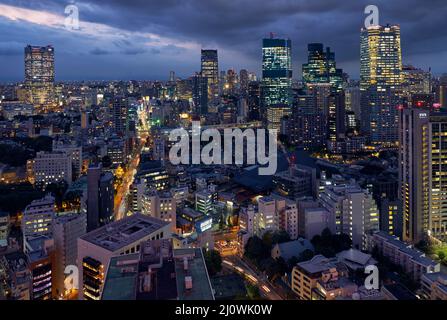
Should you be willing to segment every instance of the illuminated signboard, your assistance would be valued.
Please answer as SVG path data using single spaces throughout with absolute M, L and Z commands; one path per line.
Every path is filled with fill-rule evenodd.
M 212 225 L 212 217 L 207 217 L 207 218 L 197 221 L 195 225 L 196 231 L 197 233 L 201 233 L 211 229 Z

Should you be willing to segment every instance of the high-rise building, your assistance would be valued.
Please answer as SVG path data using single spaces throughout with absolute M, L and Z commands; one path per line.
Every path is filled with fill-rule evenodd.
M 403 94 L 410 102 L 412 98 L 412 95 L 417 94 L 431 94 L 431 72 L 420 69 L 415 67 L 411 65 L 407 65 L 402 67 Z
M 343 92 L 340 93 L 332 94 L 329 97 L 327 122 L 328 126 L 328 146 L 329 150 L 334 150 L 336 143 L 339 139 L 344 138 L 346 129 L 345 106 L 345 97 Z
M 29 205 L 25 208 L 21 224 L 22 231 L 23 235 L 24 245 L 24 251 L 26 252 L 28 247 L 27 242 L 31 239 L 41 236 L 45 236 L 52 237 L 53 231 L 53 223 L 55 212 L 55 199 L 51 196 L 47 196 L 41 199 L 32 201 Z
M 192 98 L 195 109 L 195 113 L 203 116 L 208 114 L 208 100 L 209 102 L 208 93 L 208 78 L 200 73 L 196 73 L 193 77 L 192 94 Z
M 66 285 L 65 280 L 66 281 L 65 271 L 68 266 L 76 266 L 77 252 L 77 239 L 86 233 L 87 223 L 86 213 L 69 212 L 56 217 L 53 225 L 54 251 L 55 256 L 53 285 L 56 295 L 63 297 L 70 292 L 65 292 L 68 286 L 73 286 L 69 284 Z M 78 284 L 72 284 L 76 286 Z
M 248 90 L 249 80 L 249 74 L 247 70 L 245 69 L 241 69 L 239 73 L 239 78 L 240 88 L 241 94 L 246 95 Z
M 28 102 L 34 105 L 46 107 L 54 103 L 54 80 L 55 76 L 54 67 L 54 48 L 51 46 L 42 47 L 29 45 L 25 47 L 25 84 L 28 94 Z
M 260 108 L 261 102 L 260 97 L 261 95 L 260 86 L 259 82 L 255 81 L 251 81 L 248 85 L 248 96 L 247 100 L 248 110 L 248 120 L 251 121 L 256 121 L 261 119 L 261 113 Z
M 365 133 L 369 135 L 371 142 L 375 144 L 390 145 L 394 145 L 398 139 L 398 114 L 397 107 L 400 103 L 400 93 L 402 81 L 402 62 L 400 32 L 400 27 L 396 25 L 392 26 L 389 25 L 385 26 L 373 26 L 361 29 L 361 49 L 360 56 L 361 60 L 360 75 L 361 103 L 362 128 Z
M 40 188 L 45 189 L 48 184 L 61 182 L 64 181 L 68 184 L 71 184 L 72 180 L 72 157 L 64 151 L 46 152 L 42 151 L 37 153 L 35 158 L 29 161 L 29 168 L 32 168 L 32 173 L 33 179 L 37 187 Z
M 261 102 L 262 104 L 263 114 L 266 114 L 268 128 L 273 129 L 279 129 L 282 117 L 290 114 L 292 98 L 291 92 L 292 78 L 291 47 L 291 39 L 277 39 L 272 37 L 267 39 L 263 39 L 263 46 L 262 51 L 263 55 L 262 70 Z
M 87 191 L 88 195 L 87 202 L 87 230 L 91 231 L 99 227 L 112 221 L 114 213 L 114 195 L 113 174 L 109 172 L 102 172 L 102 164 L 92 165 L 88 168 L 87 175 Z
M 445 74 L 440 78 L 439 95 L 439 100 L 441 107 L 446 108 L 447 108 L 447 74 Z
M 79 271 L 79 300 L 100 300 L 102 295 L 105 275 L 108 269 L 111 258 L 116 256 L 136 253 L 140 252 L 141 244 L 146 241 L 151 240 L 167 239 L 171 237 L 170 224 L 155 218 L 139 214 L 135 214 L 114 222 L 81 236 L 78 240 L 77 245 L 77 263 Z
M 171 224 L 171 228 L 174 230 L 176 227 L 176 206 L 177 208 L 176 200 L 171 192 L 159 192 L 155 190 L 151 190 L 143 194 L 142 199 L 142 209 L 141 213 L 152 217 L 160 219 Z
M 308 45 L 308 62 L 302 65 L 302 71 L 303 81 L 306 86 L 311 83 L 331 83 L 331 92 L 338 92 L 342 90 L 343 86 L 343 73 L 342 69 L 336 69 L 335 54 L 328 46 L 325 51 L 322 43 L 312 43 Z
M 118 133 L 123 135 L 126 134 L 127 130 L 128 122 L 128 102 L 126 98 L 124 97 L 115 97 L 113 101 L 113 105 L 112 106 L 114 131 Z
M 416 108 L 410 108 L 401 110 L 399 120 L 399 143 L 400 147 L 399 174 L 400 199 L 402 203 L 403 219 L 403 239 L 415 243 L 426 238 L 428 235 L 443 241 L 447 240 L 447 210 L 444 205 L 447 201 L 447 170 L 444 159 L 447 151 L 447 115 L 443 113 L 431 113 L 427 110 Z
M 364 251 L 368 246 L 368 235 L 373 232 L 379 231 L 379 215 L 376 203 L 371 194 L 368 190 L 362 189 L 356 185 L 341 185 L 337 186 L 329 186 L 325 187 L 324 191 L 320 193 L 320 205 L 329 212 L 329 227 L 332 232 L 337 234 L 342 233 L 349 235 L 352 241 L 353 247 Z
M 218 54 L 217 50 L 207 49 L 201 49 L 201 76 L 207 79 L 207 85 L 208 99 L 210 102 L 214 102 L 218 100 L 219 94 L 219 77 L 218 58 Z

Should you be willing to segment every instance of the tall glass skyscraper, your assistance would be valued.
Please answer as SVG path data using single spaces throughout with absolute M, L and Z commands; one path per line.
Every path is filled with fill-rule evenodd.
M 371 142 L 375 144 L 388 145 L 392 145 L 396 143 L 398 139 L 398 116 L 397 107 L 400 103 L 400 93 L 402 81 L 402 64 L 400 31 L 400 27 L 396 25 L 392 26 L 389 25 L 385 26 L 373 26 L 361 29 L 361 49 L 360 56 L 361 60 L 360 79 L 360 87 L 362 96 L 361 107 L 362 128 L 370 137 Z
M 335 54 L 328 46 L 325 51 L 322 43 L 312 43 L 308 45 L 308 62 L 302 65 L 302 70 L 303 80 L 306 85 L 314 83 L 331 83 L 332 87 L 331 92 L 339 92 L 342 90 L 343 78 L 343 69 L 336 69 Z
M 218 100 L 219 94 L 219 79 L 218 58 L 218 54 L 217 50 L 203 49 L 201 51 L 201 76 L 208 79 L 208 98 L 209 102 L 214 102 Z
M 29 45 L 25 47 L 25 84 L 28 94 L 28 102 L 35 105 L 41 105 L 45 107 L 52 103 L 54 99 L 54 48 L 51 46 L 42 47 Z
M 273 129 L 279 129 L 282 116 L 290 114 L 292 102 L 291 90 L 292 78 L 291 51 L 291 40 L 287 39 L 277 39 L 273 38 L 263 39 L 262 85 L 262 103 L 263 111 L 267 116 L 267 120 L 268 128 Z

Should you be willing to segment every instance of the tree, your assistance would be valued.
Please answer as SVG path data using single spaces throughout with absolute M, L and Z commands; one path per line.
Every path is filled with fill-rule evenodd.
M 205 262 L 207 267 L 208 272 L 211 276 L 216 274 L 222 270 L 222 259 L 219 252 L 215 250 L 209 250 L 204 253 Z
M 445 259 L 446 255 L 444 251 L 439 251 L 438 254 L 438 258 L 442 261 Z
M 277 232 L 273 233 L 271 242 L 274 244 L 286 242 L 291 241 L 290 236 L 287 232 L 282 230 L 282 231 Z
M 312 250 L 306 249 L 300 255 L 298 259 L 299 259 L 299 262 L 307 261 L 312 259 L 314 256 L 314 252 Z
M 260 297 L 260 293 L 259 288 L 255 285 L 253 285 L 249 283 L 246 286 L 248 297 L 253 300 L 259 299 Z
M 264 234 L 262 238 L 263 244 L 267 247 L 271 248 L 273 243 L 273 236 L 271 232 L 268 232 L 264 233 Z
M 270 257 L 271 251 L 271 247 L 269 247 L 265 244 L 263 240 L 256 236 L 252 236 L 254 237 L 249 238 L 245 247 L 245 256 L 258 266 L 259 266 L 262 260 L 267 258 Z

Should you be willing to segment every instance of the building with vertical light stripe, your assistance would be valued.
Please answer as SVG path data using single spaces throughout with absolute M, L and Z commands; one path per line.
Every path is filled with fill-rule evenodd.
M 218 54 L 217 50 L 205 49 L 201 49 L 201 73 L 202 77 L 207 78 L 207 82 L 208 100 L 211 102 L 217 102 L 219 95 L 219 79 L 218 58 Z
M 418 108 L 409 108 L 401 111 L 399 118 L 399 142 L 400 146 L 399 173 L 399 185 L 403 211 L 403 240 L 416 243 L 430 236 L 443 241 L 447 241 L 447 166 L 446 162 L 447 156 L 447 113 L 434 113 L 430 114 L 429 110 Z
M 393 145 L 398 141 L 398 114 L 397 107 L 400 103 L 400 93 L 402 81 L 402 61 L 400 31 L 400 27 L 396 25 L 388 26 L 373 26 L 361 29 L 361 47 L 360 56 L 361 60 L 360 79 L 360 88 L 362 97 L 361 102 L 361 109 L 362 129 L 369 136 L 372 143 L 384 146 Z
M 27 90 L 27 98 L 28 102 L 43 110 L 47 107 L 54 104 L 54 80 L 55 76 L 54 67 L 54 48 L 51 46 L 42 47 L 29 45 L 25 47 L 25 86 Z
M 263 48 L 262 77 L 261 94 L 262 112 L 267 119 L 267 124 L 269 129 L 279 129 L 281 125 L 281 121 L 282 117 L 290 114 L 291 110 L 292 98 L 291 94 L 292 76 L 291 51 L 291 39 L 277 39 L 272 37 L 267 39 L 263 39 Z

